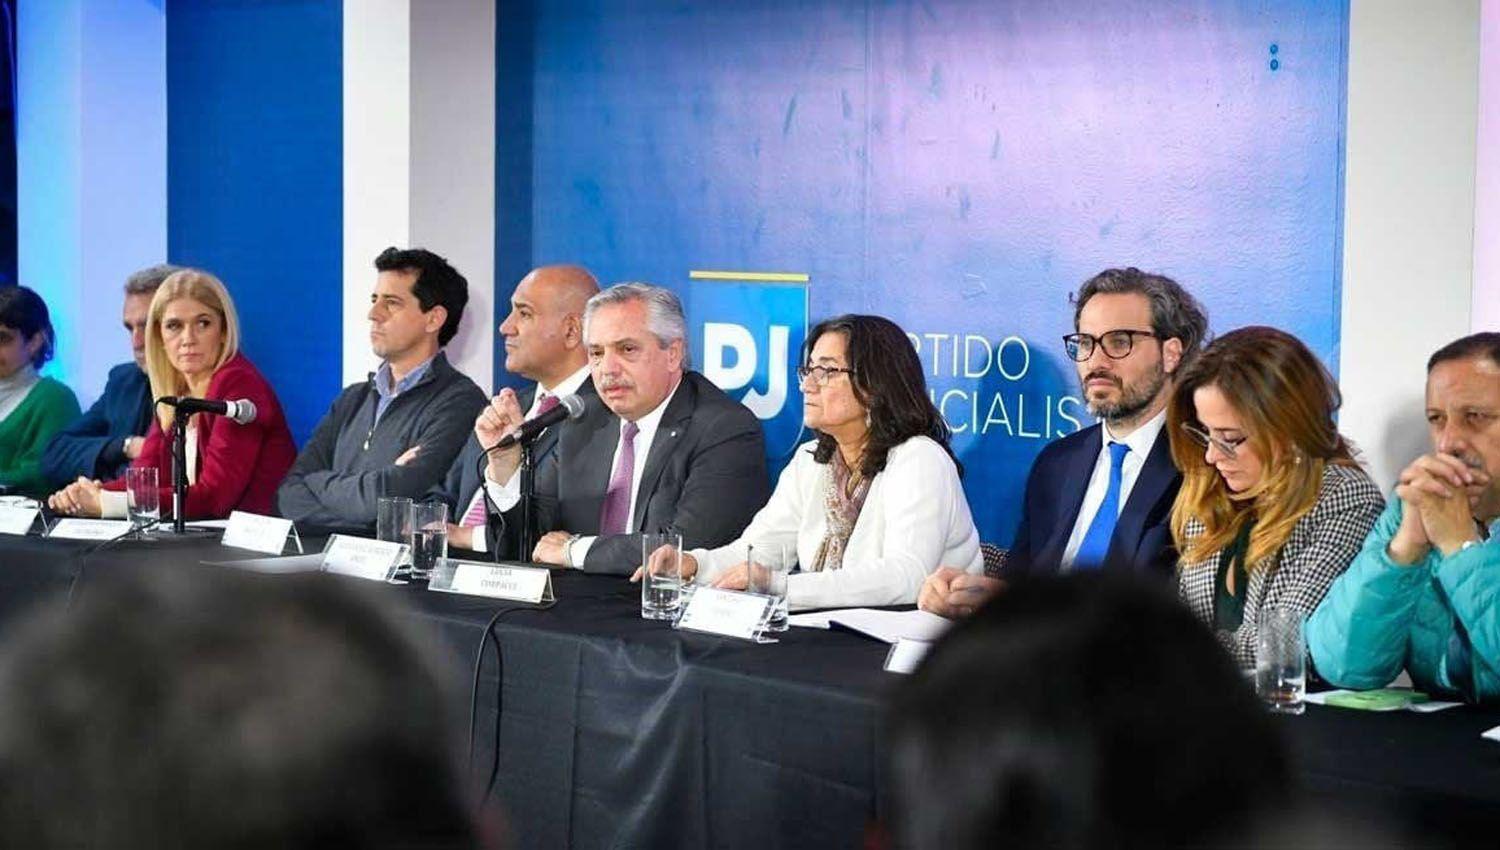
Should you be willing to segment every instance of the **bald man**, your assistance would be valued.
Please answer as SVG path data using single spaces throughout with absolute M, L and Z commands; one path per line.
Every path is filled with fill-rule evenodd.
M 519 397 L 527 419 L 533 417 L 556 405 L 556 399 L 575 393 L 587 397 L 595 395 L 582 335 L 582 317 L 585 304 L 599 289 L 596 278 L 583 267 L 575 265 L 549 265 L 532 270 L 520 281 L 511 297 L 511 311 L 498 328 L 506 348 L 505 369 L 536 383 Z M 472 435 L 446 476 L 440 492 L 433 493 L 451 504 L 455 521 L 449 528 L 449 546 L 483 552 L 489 548 L 485 533 L 486 509 L 480 483 L 479 458 L 483 448 Z M 556 446 L 556 428 L 548 428 L 533 445 L 534 460 L 539 463 Z

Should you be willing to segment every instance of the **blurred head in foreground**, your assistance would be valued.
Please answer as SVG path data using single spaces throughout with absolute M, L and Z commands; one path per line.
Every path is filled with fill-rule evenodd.
M 114 575 L 88 585 L 70 610 L 46 610 L 10 633 L 0 657 L 0 846 L 23 847 L 470 847 L 477 843 L 454 764 L 449 704 L 424 650 L 381 600 L 326 574 L 272 576 L 208 568 Z
M 895 844 L 911 850 L 1003 847 L 1110 848 L 1202 846 L 1251 826 L 1257 814 L 1289 798 L 1288 766 L 1281 741 L 1248 686 L 1215 639 L 1180 603 L 1160 589 L 1090 575 L 1019 583 L 949 632 L 895 697 L 890 740 L 896 799 Z

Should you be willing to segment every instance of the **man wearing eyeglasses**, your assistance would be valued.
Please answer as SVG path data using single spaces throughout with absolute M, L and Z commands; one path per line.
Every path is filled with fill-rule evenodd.
M 1207 332 L 1207 319 L 1199 303 L 1174 280 L 1132 268 L 1105 270 L 1084 283 L 1075 298 L 1075 332 L 1064 337 L 1064 350 L 1076 365 L 1086 405 L 1100 423 L 1049 444 L 1036 459 L 1028 476 L 1020 524 L 1006 561 L 1005 576 L 1100 569 L 1170 573 L 1176 560 L 1167 519 L 1182 478 L 1172 463 L 1164 427 L 1173 376 L 1200 350 Z M 968 575 L 944 566 L 929 577 L 918 600 L 921 608 L 948 616 L 966 614 L 1003 585 L 1001 577 Z

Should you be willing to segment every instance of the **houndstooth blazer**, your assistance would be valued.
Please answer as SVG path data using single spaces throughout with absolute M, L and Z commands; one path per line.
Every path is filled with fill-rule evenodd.
M 1379 489 L 1361 468 L 1330 464 L 1326 467 L 1315 507 L 1296 522 L 1289 537 L 1278 552 L 1252 567 L 1245 596 L 1243 624 L 1235 631 L 1219 631 L 1217 635 L 1242 668 L 1254 667 L 1258 616 L 1263 607 L 1286 606 L 1300 609 L 1305 617 L 1311 615 L 1337 577 L 1350 565 L 1385 504 Z M 1179 595 L 1201 621 L 1213 625 L 1215 605 L 1215 584 L 1222 551 L 1198 561 L 1178 564 Z M 1189 541 L 1204 533 L 1202 523 L 1193 518 L 1184 530 Z

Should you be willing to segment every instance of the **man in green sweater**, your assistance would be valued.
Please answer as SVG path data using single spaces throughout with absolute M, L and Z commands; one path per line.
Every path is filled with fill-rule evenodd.
M 39 469 L 40 454 L 52 436 L 79 415 L 80 409 L 74 393 L 68 387 L 53 379 L 40 377 L 37 371 L 53 354 L 55 335 L 45 303 L 37 294 L 28 288 L 18 286 L 0 289 L 0 492 L 41 498 L 50 491 L 50 484 Z

